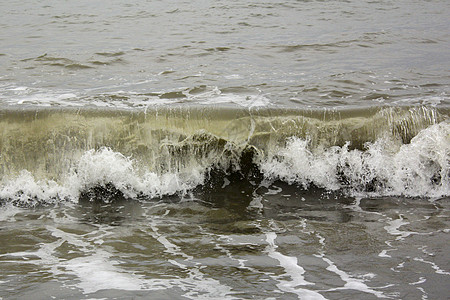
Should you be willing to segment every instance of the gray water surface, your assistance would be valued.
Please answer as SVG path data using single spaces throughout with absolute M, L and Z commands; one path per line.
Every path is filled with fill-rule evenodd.
M 448 94 L 450 49 L 450 2 L 444 1 L 221 1 L 26 1 L 0 3 L 0 104 L 81 105 L 140 107 L 156 104 L 190 103 L 215 104 L 233 103 L 243 106 L 266 106 L 271 104 L 297 107 L 374 106 L 386 104 L 405 105 L 449 105 Z
M 235 182 L 222 189 L 200 192 L 181 201 L 176 198 L 146 202 L 117 200 L 111 203 L 83 201 L 78 204 L 33 210 L 16 208 L 2 209 L 0 259 L 2 270 L 0 274 L 0 297 L 7 299 L 283 299 L 443 299 L 447 297 L 450 277 L 448 259 L 449 209 L 448 200 L 433 201 L 399 198 L 352 199 L 333 195 L 323 196 L 319 191 L 301 191 L 280 182 L 251 191 L 249 184 Z

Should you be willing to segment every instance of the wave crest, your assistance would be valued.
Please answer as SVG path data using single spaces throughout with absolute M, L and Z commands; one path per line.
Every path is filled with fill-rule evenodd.
M 342 147 L 336 146 L 328 148 L 311 149 L 310 140 L 293 137 L 289 138 L 285 147 L 281 147 L 261 163 L 261 170 L 267 178 L 274 180 L 282 180 L 292 184 L 299 184 L 305 188 L 313 185 L 330 190 L 337 190 L 342 189 L 353 195 L 360 195 L 387 196 L 392 195 L 437 197 L 450 195 L 449 179 L 450 167 L 450 125 L 445 122 L 431 126 L 422 131 L 407 144 L 397 145 L 395 141 L 383 137 L 372 143 L 367 141 L 364 150 L 353 149 L 349 150 L 349 142 Z
M 431 108 L 383 109 L 377 111 L 325 112 L 320 116 L 317 112 L 264 110 L 255 112 L 222 109 L 200 110 L 194 109 L 147 112 L 47 110 L 37 112 L 29 111 L 4 111 L 0 120 L 0 125 L 4 130 L 0 132 L 0 199 L 25 205 L 53 202 L 62 199 L 74 201 L 85 198 L 89 199 L 100 193 L 105 201 L 109 201 L 117 195 L 124 198 L 157 198 L 177 194 L 185 194 L 200 185 L 207 186 L 212 182 L 220 182 L 222 177 L 235 173 L 234 180 L 248 176 L 256 187 L 260 180 L 281 180 L 304 188 L 317 187 L 332 191 L 341 191 L 347 194 L 378 196 L 392 195 L 436 197 L 449 195 L 450 127 L 447 114 Z

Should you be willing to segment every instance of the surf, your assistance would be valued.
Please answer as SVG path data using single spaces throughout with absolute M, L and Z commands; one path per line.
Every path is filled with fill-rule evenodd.
M 119 195 L 126 198 L 152 199 L 173 195 L 185 195 L 197 187 L 213 182 L 225 183 L 225 179 L 240 180 L 244 178 L 256 185 L 263 180 L 282 181 L 302 189 L 319 188 L 329 191 L 338 191 L 351 195 L 381 196 L 392 195 L 431 197 L 449 196 L 450 128 L 447 109 L 428 107 L 389 107 L 352 110 L 264 109 L 246 109 L 219 107 L 187 107 L 167 108 L 157 107 L 145 110 L 130 110 L 87 108 L 22 108 L 3 108 L 0 112 L 0 197 L 3 201 L 27 206 L 64 200 L 73 201 L 99 194 Z

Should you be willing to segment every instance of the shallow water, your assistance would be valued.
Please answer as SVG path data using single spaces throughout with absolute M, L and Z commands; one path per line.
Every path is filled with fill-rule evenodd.
M 33 210 L 8 207 L 2 208 L 0 236 L 3 241 L 0 259 L 2 263 L 0 296 L 9 299 L 43 298 L 88 299 L 116 298 L 127 299 L 219 298 L 244 299 L 250 298 L 317 299 L 429 298 L 440 299 L 447 297 L 449 279 L 448 248 L 449 204 L 447 199 L 409 199 L 398 197 L 354 199 L 317 190 L 303 191 L 280 182 L 252 189 L 249 182 L 233 182 L 224 188 L 220 186 L 191 194 L 182 199 L 177 197 L 151 201 L 118 200 L 112 203 L 85 201 L 76 204 L 47 207 Z
M 219 1 L 44 1 L 26 0 L 1 3 L 0 38 L 0 299 L 443 299 L 448 297 L 450 284 L 449 243 L 450 152 L 449 93 L 450 2 L 446 1 Z

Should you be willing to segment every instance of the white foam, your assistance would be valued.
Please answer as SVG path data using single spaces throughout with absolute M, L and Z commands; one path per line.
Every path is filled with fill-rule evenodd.
M 74 198 L 75 195 L 70 195 L 65 187 L 59 185 L 55 182 L 51 180 L 45 181 L 36 180 L 30 172 L 24 170 L 16 177 L 2 181 L 0 192 L 0 198 L 5 199 L 11 199 L 19 204 L 32 206 L 39 203 L 42 200 L 46 202 L 53 202 L 58 199 Z
M 278 178 L 291 183 L 298 183 L 306 187 L 311 183 L 315 184 L 322 187 L 326 187 L 334 190 L 339 188 L 336 178 L 335 171 L 339 156 L 334 152 L 338 149 L 334 148 L 322 155 L 316 155 L 311 152 L 308 147 L 310 141 L 297 138 L 290 138 L 285 148 L 282 148 L 262 163 L 261 168 L 266 177 L 271 178 Z
M 424 260 L 425 259 L 417 257 L 413 259 L 416 261 L 418 261 L 431 265 L 431 266 L 435 271 L 435 273 L 445 275 L 450 275 L 450 272 L 445 271 L 441 269 L 438 265 L 433 262 Z
M 51 243 L 41 243 L 36 251 L 26 251 L 2 254 L 0 257 L 17 257 L 23 259 L 14 263 L 18 263 L 33 264 L 46 267 L 55 275 L 55 278 L 65 278 L 63 275 L 71 275 L 76 276 L 77 280 L 66 283 L 63 279 L 62 283 L 70 287 L 74 287 L 80 289 L 87 294 L 96 292 L 105 289 L 138 290 L 157 290 L 166 289 L 175 286 L 179 286 L 185 284 L 181 281 L 172 279 L 151 279 L 149 280 L 120 268 L 120 262 L 112 259 L 112 254 L 98 247 L 91 244 L 100 239 L 101 235 L 96 236 L 94 241 L 86 240 L 86 236 L 66 232 L 51 226 L 45 227 L 57 240 Z M 56 255 L 57 249 L 65 243 L 74 246 L 77 250 L 81 252 L 82 256 L 71 259 L 64 259 L 60 258 Z M 91 234 L 95 234 L 101 231 L 96 231 Z
M 388 251 L 392 251 L 392 249 L 385 249 L 381 251 L 378 255 L 380 257 L 390 258 L 391 257 L 388 253 L 387 255 Z
M 343 287 L 336 288 L 334 289 L 330 289 L 330 291 L 350 289 L 353 290 L 357 290 L 366 293 L 372 294 L 379 298 L 387 298 L 383 293 L 375 290 L 371 288 L 364 283 L 364 279 L 355 278 L 351 276 L 345 272 L 341 270 L 329 259 L 322 255 L 320 256 L 328 265 L 327 270 L 336 274 L 342 279 L 345 283 Z M 369 273 L 362 277 L 373 277 L 373 274 Z
M 260 107 L 265 107 L 270 105 L 271 103 L 270 99 L 265 96 L 261 94 L 250 94 L 246 95 L 244 94 L 224 93 L 217 87 L 213 87 L 212 89 L 196 95 L 187 95 L 189 103 L 195 103 L 203 105 L 233 104 L 243 107 L 249 108 Z
M 98 150 L 91 150 L 84 153 L 75 165 L 59 183 L 51 180 L 36 180 L 30 172 L 24 170 L 16 177 L 3 180 L 0 187 L 0 198 L 13 200 L 22 204 L 35 205 L 40 201 L 53 202 L 62 199 L 77 201 L 82 191 L 98 186 L 105 186 L 111 184 L 129 198 L 141 194 L 151 197 L 160 197 L 177 193 L 185 194 L 189 190 L 202 183 L 204 178 L 205 169 L 198 166 L 198 170 L 194 167 L 175 173 L 168 172 L 161 174 L 145 170 L 140 170 L 133 160 L 108 148 L 103 148 Z
M 398 229 L 402 226 L 410 223 L 406 221 L 405 222 L 402 215 L 400 215 L 398 219 L 392 220 L 387 223 L 390 224 L 384 227 L 384 228 L 389 234 L 397 236 L 396 240 L 402 240 L 412 234 L 415 234 L 415 232 L 406 231 L 402 231 Z
M 228 257 L 230 261 L 235 262 L 236 262 L 239 268 L 242 269 L 248 270 L 254 273 L 259 273 L 257 270 L 251 267 L 246 266 L 245 264 L 248 260 L 240 258 L 235 258 L 232 254 L 232 252 L 225 247 L 223 247 L 221 242 L 217 243 L 216 242 L 213 249 L 217 249 Z M 226 245 L 231 245 L 235 244 L 240 245 L 251 245 L 251 243 L 235 243 L 234 239 L 232 236 L 224 235 L 217 235 L 217 237 L 220 241 L 224 241 Z M 209 233 L 201 228 L 202 232 L 202 234 L 213 236 L 213 235 Z
M 237 74 L 232 74 L 228 75 L 225 75 L 224 78 L 232 80 L 230 79 L 242 79 L 243 77 L 241 75 Z
M 429 96 L 423 96 L 411 98 L 406 98 L 399 100 L 391 102 L 394 104 L 421 105 L 427 105 L 436 106 L 448 100 L 448 96 L 444 94 L 436 96 L 437 95 Z M 408 86 L 401 86 L 404 88 L 408 88 Z
M 311 184 L 331 190 L 346 189 L 354 196 L 364 196 L 369 195 L 380 196 L 395 195 L 437 197 L 450 195 L 450 124 L 445 122 L 431 126 L 423 130 L 407 144 L 395 146 L 395 142 L 383 137 L 373 143 L 366 143 L 366 150 L 349 150 L 349 143 L 342 147 L 336 146 L 324 149 L 312 149 L 308 139 L 290 138 L 285 146 L 270 154 L 261 164 L 261 168 L 267 179 L 280 179 L 290 183 L 302 184 L 305 188 Z
M 96 253 L 90 256 L 75 258 L 67 261 L 58 265 L 59 268 L 63 267 L 70 273 L 77 276 L 80 281 L 76 286 L 81 289 L 86 293 L 92 293 L 100 290 L 107 289 L 134 290 L 139 290 L 143 289 L 145 281 L 134 275 L 126 272 L 115 266 L 118 263 L 109 259 L 110 254 L 98 249 Z
M 24 86 L 21 86 L 17 87 L 10 89 L 12 91 L 24 91 L 28 89 L 28 88 Z
M 14 216 L 23 210 L 19 208 L 10 204 L 8 204 L 6 205 L 0 209 L 0 221 L 14 222 L 15 220 Z
M 37 104 L 41 106 L 62 105 L 62 104 L 71 105 L 75 104 L 73 100 L 77 98 L 77 95 L 73 93 L 36 93 L 34 94 L 21 96 L 16 99 L 18 105 L 25 104 Z
M 177 173 L 168 172 L 161 174 L 145 170 L 140 170 L 133 160 L 123 155 L 108 148 L 103 148 L 97 151 L 92 150 L 87 152 L 82 156 L 70 181 L 74 187 L 78 190 L 93 186 L 103 185 L 111 183 L 128 197 L 135 197 L 140 193 L 153 197 L 160 197 L 166 195 L 171 195 L 180 192 L 185 193 L 199 184 L 203 183 L 205 170 L 198 166 L 193 166 L 187 170 L 182 170 Z
M 77 277 L 78 282 L 74 284 L 69 284 L 81 289 L 85 293 L 93 293 L 105 289 L 138 290 L 147 290 L 164 289 L 171 286 L 171 282 L 167 280 L 146 280 L 140 276 L 126 271 L 118 266 L 120 263 L 111 258 L 113 255 L 97 246 L 93 248 L 92 243 L 98 245 L 97 241 L 109 233 L 100 230 L 91 233 L 96 237 L 86 239 L 86 235 L 80 235 L 63 231 L 57 228 L 50 226 L 45 227 L 55 237 L 59 239 L 55 242 L 42 246 L 38 253 L 44 252 L 47 255 L 40 255 L 41 259 L 44 258 L 41 263 L 46 265 L 50 265 L 52 271 L 55 275 L 70 274 Z M 83 256 L 67 260 L 60 259 L 53 255 L 56 248 L 64 243 L 68 243 L 84 254 Z
M 421 276 L 417 282 L 409 283 L 409 285 L 416 285 L 421 284 L 426 282 L 426 278 L 422 277 Z
M 264 207 L 264 206 L 262 202 L 262 197 L 258 195 L 252 197 L 252 201 L 249 203 L 247 208 L 250 209 L 255 209 L 259 212 L 263 212 L 262 211 Z
M 266 97 L 262 95 L 248 95 L 226 94 L 222 94 L 212 97 L 206 98 L 198 103 L 208 105 L 213 104 L 217 105 L 218 104 L 236 104 L 239 106 L 248 108 L 261 107 L 265 107 L 270 105 L 271 101 Z M 199 100 L 198 96 L 196 99 Z
M 29 105 L 45 107 L 56 106 L 79 107 L 85 106 L 100 107 L 106 107 L 126 109 L 140 107 L 144 107 L 179 104 L 185 103 L 203 105 L 232 104 L 248 108 L 261 107 L 265 107 L 271 104 L 271 101 L 265 96 L 259 93 L 249 94 L 245 94 L 223 93 L 217 86 L 210 86 L 207 91 L 197 94 L 190 94 L 188 87 L 181 87 L 171 90 L 153 91 L 152 95 L 146 92 L 137 92 L 129 89 L 154 81 L 154 79 L 150 79 L 139 82 L 128 82 L 117 85 L 110 85 L 87 89 L 82 92 L 69 89 L 50 89 L 22 86 L 10 86 L 2 89 L 3 93 L 0 98 L 4 104 L 13 105 Z M 159 96 L 167 93 L 180 93 L 180 97 L 172 98 L 167 98 Z M 240 79 L 239 75 L 233 74 L 227 79 Z M 126 90 L 119 89 L 124 87 Z
M 183 296 L 190 298 L 200 298 L 204 297 L 208 298 L 227 299 L 235 299 L 229 294 L 233 294 L 232 289 L 228 286 L 215 279 L 206 277 L 201 271 L 202 266 L 198 262 L 194 262 L 194 257 L 191 256 L 183 252 L 179 246 L 169 241 L 167 237 L 158 231 L 158 223 L 156 219 L 152 219 L 150 226 L 151 230 L 150 235 L 165 247 L 165 251 L 171 255 L 180 257 L 185 263 L 171 259 L 167 260 L 173 265 L 188 272 L 189 277 L 178 281 L 178 285 L 182 290 L 187 292 Z M 205 292 L 207 296 L 204 295 Z
M 285 273 L 291 280 L 283 280 L 282 277 L 284 276 L 276 276 L 276 280 L 280 283 L 276 284 L 278 288 L 283 291 L 297 294 L 300 299 L 327 299 L 318 292 L 302 288 L 298 286 L 313 285 L 315 284 L 305 280 L 304 276 L 305 272 L 304 268 L 298 265 L 298 261 L 296 257 L 287 256 L 275 250 L 279 247 L 275 244 L 275 240 L 277 236 L 275 232 L 266 232 L 266 241 L 269 245 L 266 250 L 269 257 L 277 260 L 282 268 L 284 269 Z

